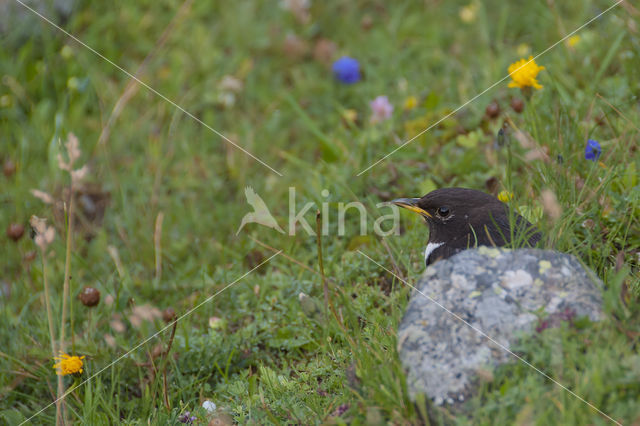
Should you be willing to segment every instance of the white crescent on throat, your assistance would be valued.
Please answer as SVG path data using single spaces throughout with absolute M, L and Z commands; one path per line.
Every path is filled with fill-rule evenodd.
M 425 251 L 424 259 L 425 261 L 425 265 L 427 265 L 428 260 L 433 251 L 444 244 L 444 242 L 440 242 L 436 243 L 431 242 L 427 244 Z

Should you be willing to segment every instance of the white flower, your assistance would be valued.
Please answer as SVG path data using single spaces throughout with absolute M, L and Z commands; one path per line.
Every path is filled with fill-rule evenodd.
M 290 12 L 294 15 L 299 22 L 304 23 L 308 23 L 310 19 L 310 15 L 309 11 L 311 4 L 311 0 L 280 0 L 280 6 L 281 8 Z
M 74 183 L 78 183 L 84 179 L 88 173 L 88 168 L 86 164 L 79 169 L 70 172 L 71 174 L 72 182 Z
M 47 193 L 43 191 L 41 191 L 37 189 L 32 189 L 31 191 L 32 195 L 39 199 L 46 204 L 51 204 L 53 203 L 53 199 L 50 194 Z
M 231 75 L 225 75 L 221 80 L 218 85 L 221 91 L 232 92 L 237 93 L 243 90 L 243 82 L 237 78 Z
M 65 162 L 61 154 L 58 154 L 57 158 L 58 162 L 59 168 L 70 172 L 75 161 L 80 158 L 81 152 L 79 146 L 79 142 L 77 138 L 73 133 L 69 133 L 67 142 L 65 144 L 69 161 Z
M 81 151 L 79 147 L 79 142 L 77 138 L 73 133 L 69 133 L 67 142 L 65 144 L 67 152 L 68 162 L 64 160 L 64 158 L 60 152 L 57 156 L 58 165 L 61 170 L 64 170 L 70 173 L 72 180 L 72 185 L 78 183 L 85 178 L 89 171 L 86 165 L 73 171 L 73 164 L 81 157 Z M 38 195 L 34 194 L 39 199 Z
M 236 98 L 235 94 L 231 92 L 221 92 L 218 96 L 218 102 L 225 107 L 231 107 L 235 104 Z
M 68 140 L 65 145 L 66 145 L 67 150 L 69 158 L 71 164 L 80 157 L 81 153 L 79 147 L 79 142 L 77 137 L 73 133 L 69 133 Z
M 31 226 L 33 227 L 36 233 L 35 240 L 36 245 L 43 250 L 52 242 L 55 236 L 55 231 L 53 227 L 46 225 L 46 220 L 38 217 L 32 214 L 30 221 Z
M 217 408 L 216 404 L 209 400 L 205 400 L 202 404 L 202 407 L 207 411 L 210 413 L 211 413 L 215 412 Z
M 61 170 L 71 171 L 71 167 L 70 163 L 65 162 L 62 155 L 59 152 L 57 155 L 57 156 L 58 165 Z

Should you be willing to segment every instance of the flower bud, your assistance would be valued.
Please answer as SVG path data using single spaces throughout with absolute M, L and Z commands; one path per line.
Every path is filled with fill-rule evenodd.
M 6 231 L 7 236 L 12 240 L 16 242 L 21 239 L 24 234 L 24 226 L 21 224 L 17 223 L 13 223 L 8 226 L 8 227 Z
M 162 316 L 163 320 L 167 323 L 169 323 L 175 319 L 176 315 L 175 310 L 171 307 L 169 307 L 162 311 Z
M 485 110 L 485 115 L 486 113 L 487 117 L 492 118 L 492 119 L 498 117 L 500 113 L 500 108 L 499 104 L 495 101 L 493 101 L 489 104 L 488 104 Z
M 517 113 L 521 113 L 524 109 L 524 102 L 522 99 L 518 98 L 513 98 L 511 101 L 511 106 L 513 110 Z
M 100 294 L 99 290 L 89 286 L 85 286 L 78 295 L 78 299 L 80 300 L 82 304 L 88 307 L 93 307 L 99 304 L 100 298 Z
M 16 171 L 16 166 L 14 162 L 8 159 L 4 162 L 3 167 L 3 172 L 4 176 L 8 178 L 12 176 Z

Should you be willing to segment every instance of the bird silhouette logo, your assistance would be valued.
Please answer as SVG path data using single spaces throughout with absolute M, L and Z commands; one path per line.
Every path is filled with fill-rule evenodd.
M 254 211 L 246 214 L 243 218 L 236 234 L 237 236 L 245 225 L 251 223 L 256 223 L 276 230 L 279 232 L 284 234 L 285 232 L 278 224 L 270 212 L 262 198 L 254 191 L 252 187 L 245 187 L 245 194 L 248 204 L 252 206 Z

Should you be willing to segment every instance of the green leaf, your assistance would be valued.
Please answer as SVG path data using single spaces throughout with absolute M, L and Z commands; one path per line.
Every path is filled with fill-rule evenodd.
M 422 182 L 419 188 L 420 192 L 419 194 L 427 194 L 432 191 L 436 189 L 437 189 L 437 185 L 435 183 L 432 179 L 426 179 L 426 180 Z
M 459 135 L 456 139 L 457 144 L 465 148 L 473 148 L 477 147 L 483 135 L 482 130 L 477 130 L 464 135 Z
M 358 235 L 351 238 L 347 246 L 347 250 L 350 251 L 354 251 L 358 249 L 359 247 L 371 244 L 373 240 L 371 236 L 367 235 Z
M 593 81 L 592 87 L 595 89 L 597 88 L 600 80 L 607 69 L 611 63 L 618 51 L 624 38 L 627 34 L 627 30 L 623 30 L 618 36 L 615 41 L 611 44 L 605 57 Z
M 638 174 L 636 170 L 636 162 L 631 161 L 627 164 L 625 173 L 622 180 L 623 186 L 626 191 L 630 191 L 637 185 L 638 181 Z
M 320 142 L 323 159 L 328 162 L 335 162 L 341 157 L 339 149 L 329 136 L 328 136 L 321 131 L 315 120 L 308 115 L 291 95 L 285 94 L 284 98 L 296 114 L 300 117 L 302 122 L 305 126 L 313 135 L 317 137 Z
M 440 101 L 440 97 L 434 92 L 430 92 L 425 99 L 424 103 L 424 107 L 427 109 L 434 109 L 439 105 Z

